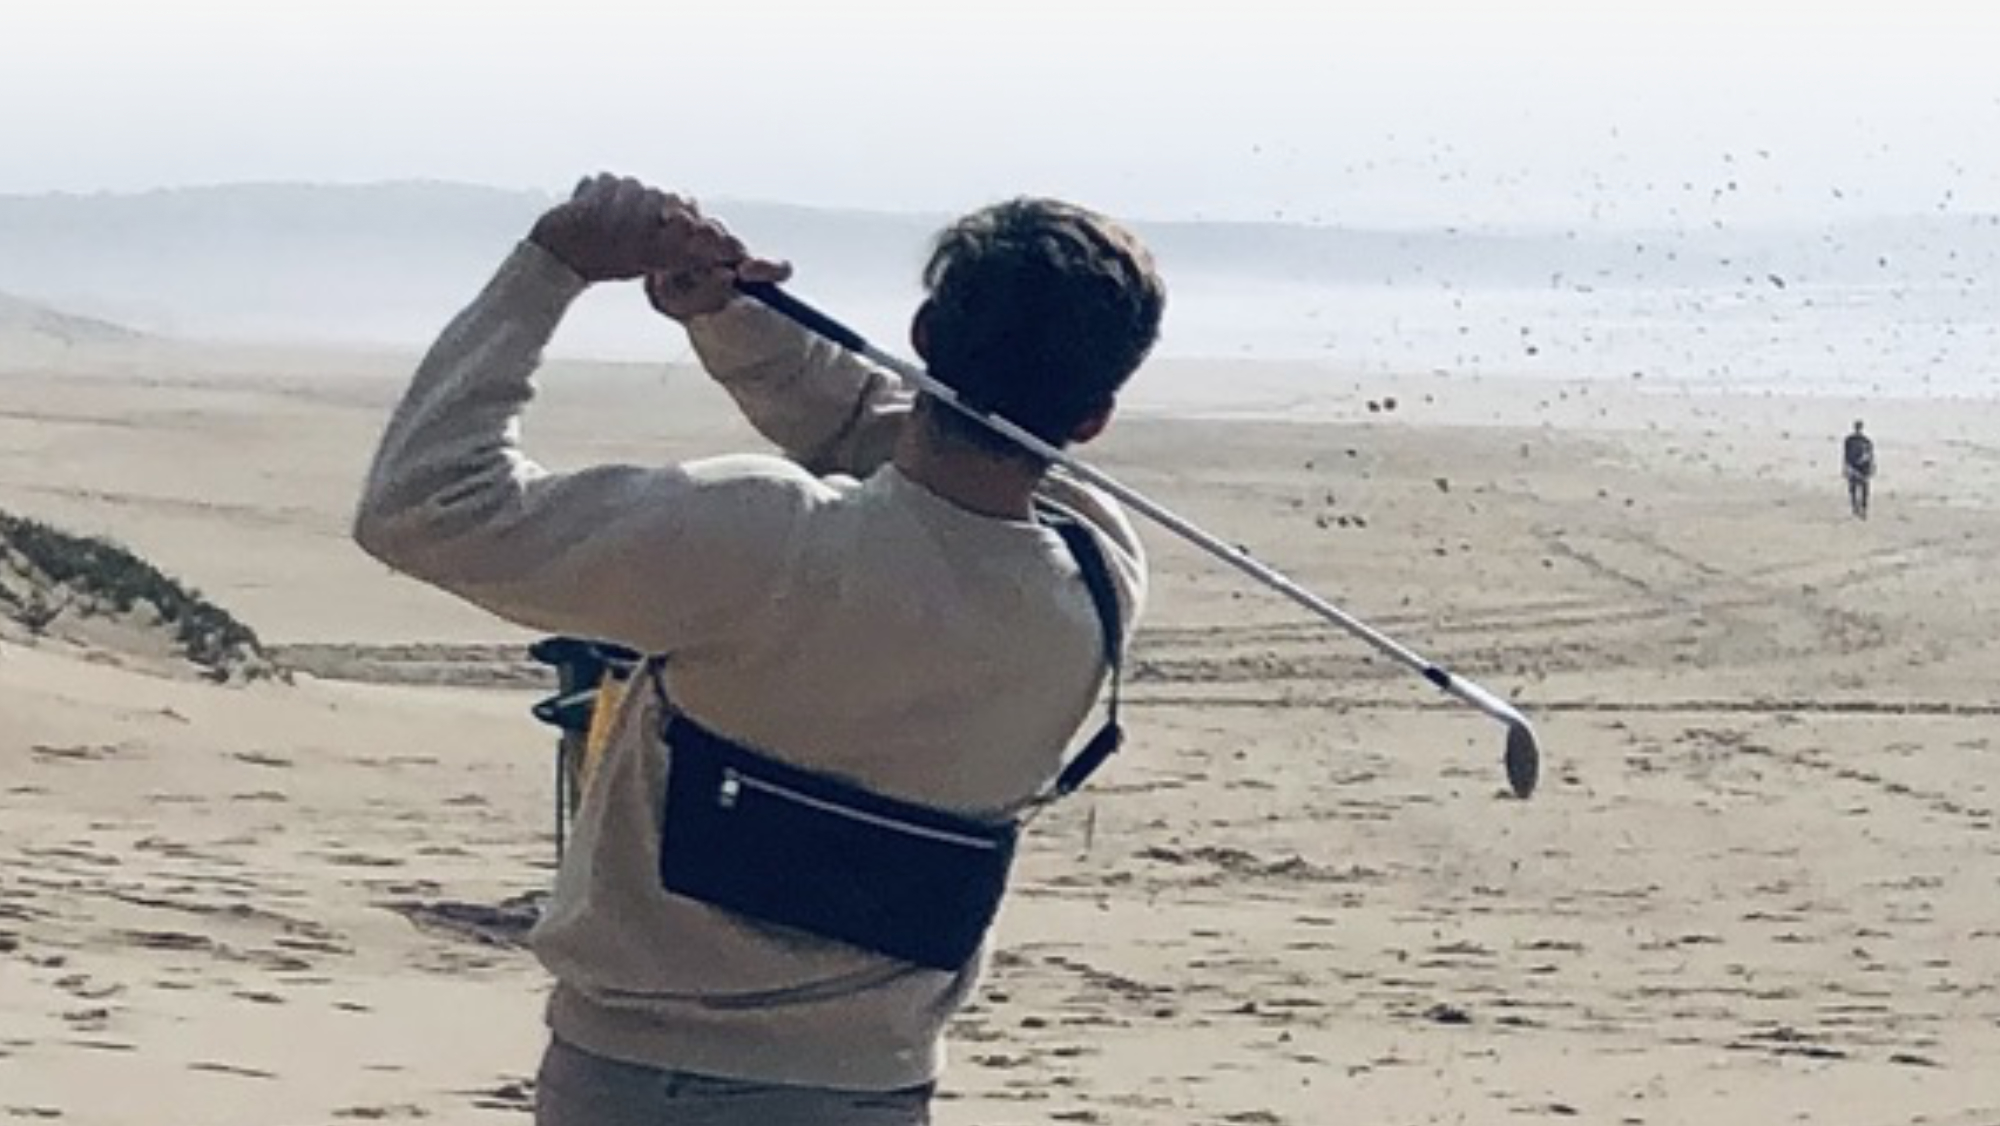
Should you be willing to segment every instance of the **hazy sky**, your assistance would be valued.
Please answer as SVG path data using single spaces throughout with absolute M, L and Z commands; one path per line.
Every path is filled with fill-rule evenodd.
M 885 208 L 956 209 L 1022 191 L 1064 194 L 1131 217 L 1275 217 L 1355 224 L 1801 220 L 1881 212 L 2000 209 L 2000 6 L 1980 4 L 1605 0 L 1596 3 L 1210 0 L 874 3 L 771 0 L 553 0 L 540 4 L 430 0 L 0 0 L 0 192 L 119 190 L 226 181 L 436 178 L 553 189 L 600 165 L 633 172 L 692 193 Z

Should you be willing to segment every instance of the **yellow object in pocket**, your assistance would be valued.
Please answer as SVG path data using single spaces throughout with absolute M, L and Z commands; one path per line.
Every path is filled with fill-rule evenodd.
M 587 792 L 591 778 L 609 743 L 632 681 L 631 677 L 608 674 L 598 683 L 583 747 L 582 760 L 578 767 L 578 793 Z

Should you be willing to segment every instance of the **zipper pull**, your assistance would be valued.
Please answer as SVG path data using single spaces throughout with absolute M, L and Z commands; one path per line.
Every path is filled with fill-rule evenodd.
M 740 777 L 733 768 L 724 768 L 723 777 L 717 793 L 717 803 L 720 808 L 733 809 L 737 804 L 741 789 Z

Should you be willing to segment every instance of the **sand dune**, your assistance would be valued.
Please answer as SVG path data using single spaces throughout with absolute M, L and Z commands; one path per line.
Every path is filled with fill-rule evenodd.
M 65 346 L 133 342 L 142 339 L 143 334 L 131 328 L 98 318 L 75 315 L 0 292 L 0 333 L 9 338 L 39 339 Z
M 988 991 L 958 1025 L 939 1121 L 951 1125 L 1394 1122 L 1985 1124 L 2000 1121 L 2000 888 L 1994 613 L 2000 606 L 2000 404 L 1723 396 L 1662 386 L 1360 376 L 1275 366 L 1167 365 L 1098 456 L 1103 466 L 1535 713 L 1550 755 L 1542 795 L 1527 805 L 1503 797 L 1498 731 L 1161 534 L 1150 535 L 1161 579 L 1130 681 L 1130 747 L 1088 794 L 1037 823 Z M 540 689 L 518 657 L 523 636 L 376 568 L 346 544 L 346 513 L 401 360 L 155 348 L 144 358 L 34 360 L 0 376 L 0 508 L 119 538 L 243 616 L 301 672 L 294 683 L 215 687 L 72 647 L 0 640 L 0 1117 L 82 1124 L 205 1123 L 522 1120 L 538 1043 L 539 972 L 516 942 L 550 876 L 550 741 L 524 710 Z M 550 374 L 529 438 L 556 463 L 686 456 L 750 442 L 719 396 L 686 369 L 570 367 Z M 1857 412 L 1869 418 L 1885 464 L 1874 521 L 1847 518 L 1833 444 Z

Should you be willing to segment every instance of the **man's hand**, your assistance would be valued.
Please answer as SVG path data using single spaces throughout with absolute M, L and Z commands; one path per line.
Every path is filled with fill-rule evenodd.
M 749 257 L 741 242 L 720 225 L 701 216 L 695 203 L 650 187 L 634 179 L 603 174 L 580 181 L 570 200 L 551 209 L 536 222 L 529 239 L 568 265 L 588 282 L 624 280 L 657 273 L 703 276 L 719 271 L 729 275 Z
M 727 306 L 736 294 L 735 284 L 738 280 L 777 283 L 788 281 L 792 271 L 787 263 L 747 257 L 732 264 L 677 271 L 656 271 L 648 274 L 645 281 L 646 294 L 653 308 L 665 316 L 684 323 L 690 318 L 716 312 Z

